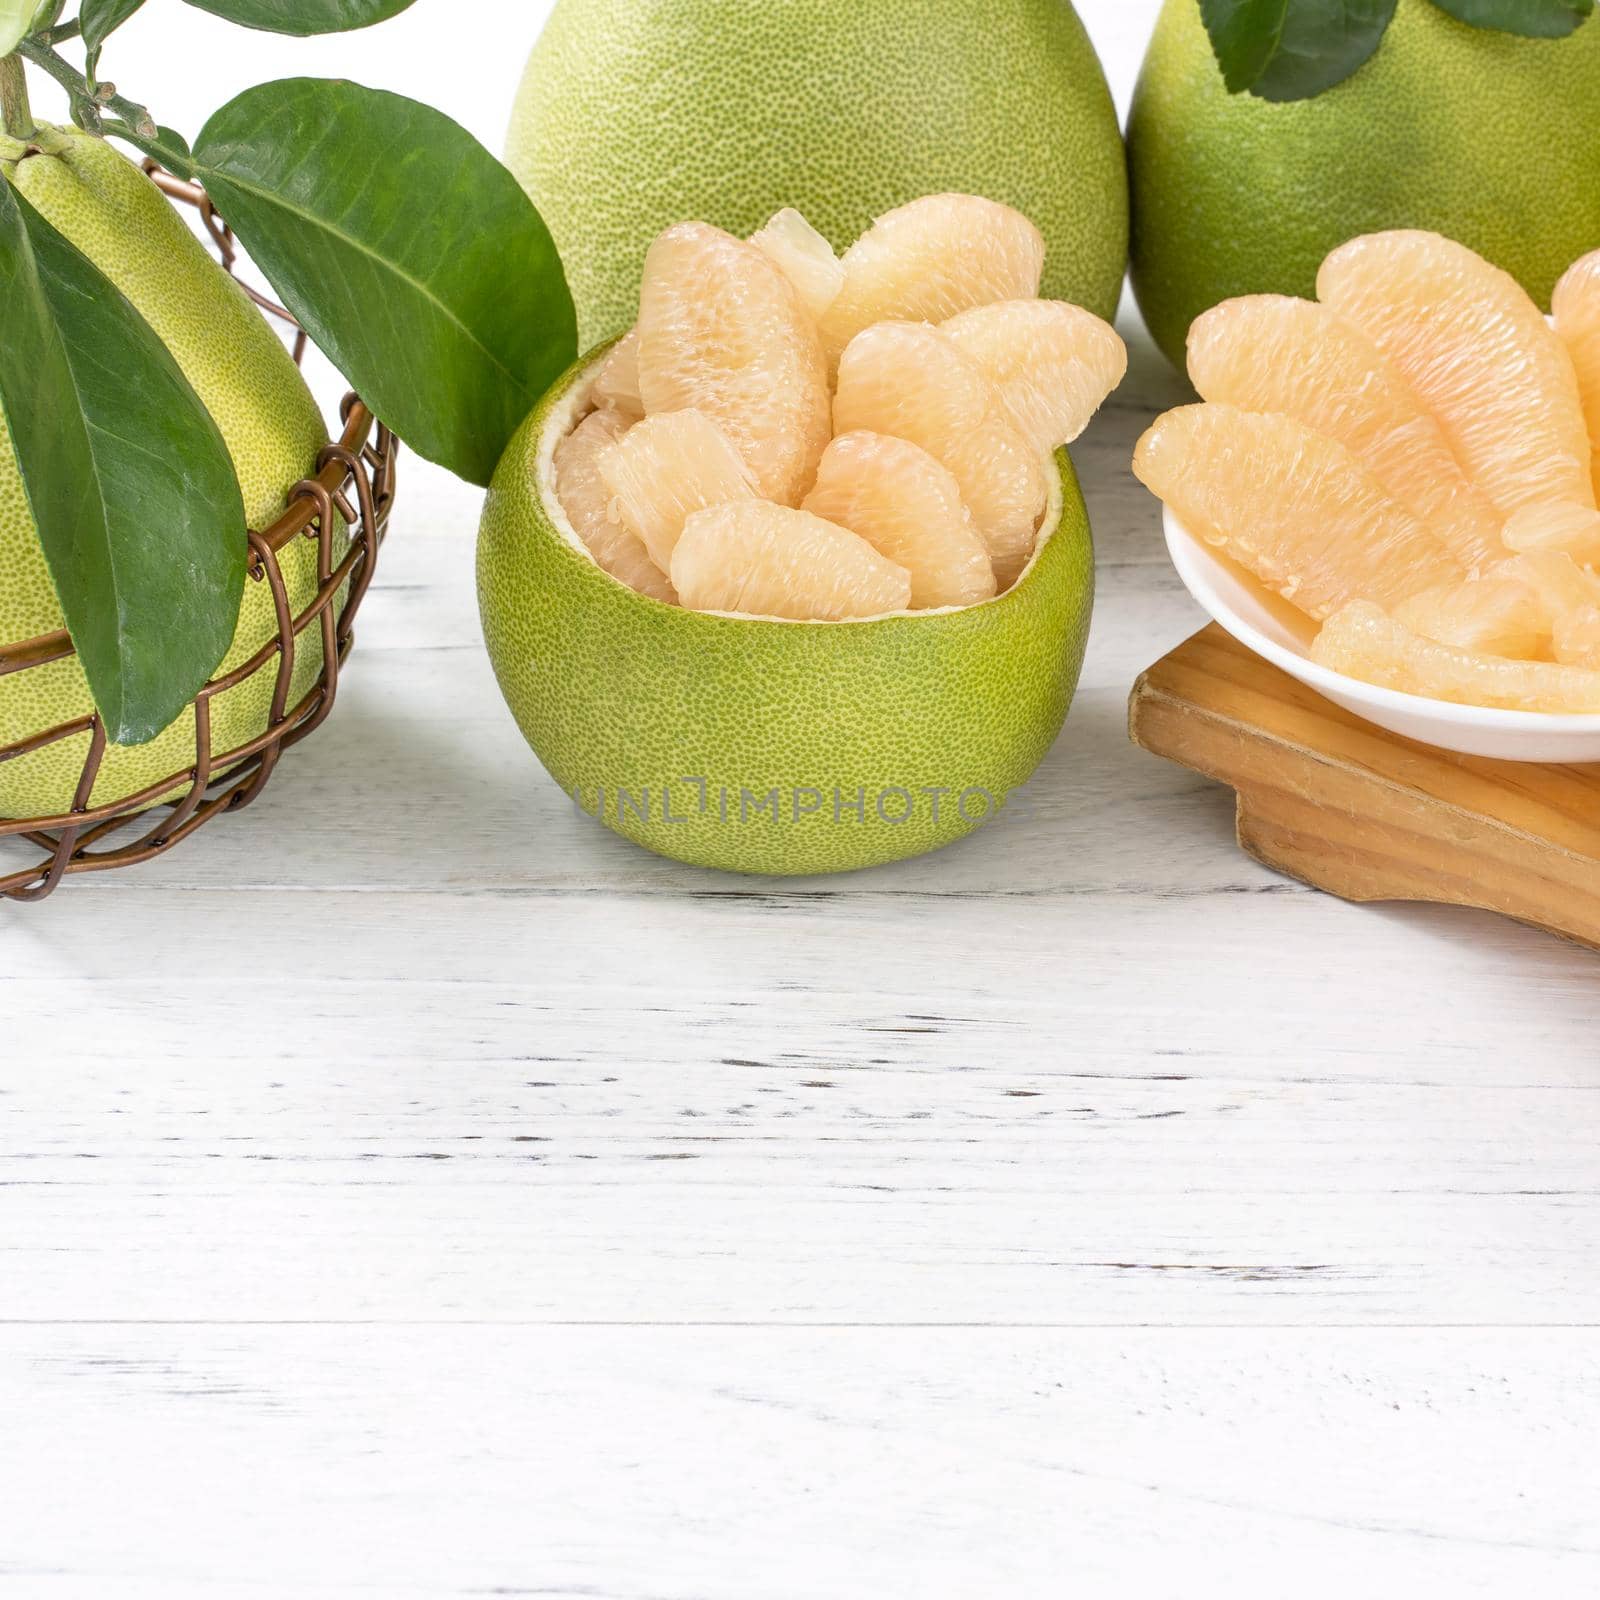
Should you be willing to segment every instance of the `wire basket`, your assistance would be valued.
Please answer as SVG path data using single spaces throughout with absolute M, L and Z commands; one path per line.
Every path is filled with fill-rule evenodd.
M 284 514 L 266 531 L 248 533 L 247 582 L 264 583 L 270 591 L 276 630 L 249 659 L 211 681 L 196 695 L 193 763 L 110 804 L 90 804 L 108 742 L 99 714 L 87 715 L 0 747 L 0 764 L 53 744 L 86 737 L 86 751 L 70 811 L 58 815 L 0 822 L 0 845 L 25 847 L 32 862 L 10 872 L 0 858 L 0 897 L 23 901 L 42 900 L 67 876 L 133 865 L 164 853 L 221 813 L 240 810 L 262 791 L 283 753 L 315 730 L 332 709 L 343 664 L 352 646 L 352 625 L 372 577 L 393 501 L 397 442 L 353 393 L 341 403 L 341 437 L 320 451 L 309 475 L 288 492 Z M 276 656 L 275 678 L 266 728 L 247 742 L 222 751 L 212 747 L 212 701 L 268 667 Z M 233 236 L 199 186 L 178 180 L 147 161 L 144 169 L 173 201 L 195 207 L 224 268 L 232 274 L 238 254 Z M 12 644 L 0 642 L 0 678 L 46 667 L 76 653 L 65 630 Z M 300 537 L 317 543 L 317 589 L 308 602 L 295 612 L 279 556 Z M 314 628 L 322 649 L 322 670 L 291 705 L 297 644 Z M 241 287 L 269 314 L 295 326 L 289 313 L 246 283 Z M 348 544 L 335 560 L 335 518 L 348 529 Z M 301 361 L 307 337 L 296 325 L 293 356 Z

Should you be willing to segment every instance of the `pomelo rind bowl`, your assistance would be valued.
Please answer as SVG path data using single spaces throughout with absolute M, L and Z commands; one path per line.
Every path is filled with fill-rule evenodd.
M 1092 604 L 1093 553 L 1087 518 L 1070 459 L 1060 451 L 1036 553 L 1010 592 L 974 606 L 835 622 L 802 622 L 690 611 L 639 595 L 602 570 L 584 548 L 548 486 L 554 449 L 581 411 L 603 345 L 560 378 L 509 445 L 489 492 L 477 549 L 480 608 L 490 658 L 508 704 L 535 754 L 573 801 L 614 831 L 659 854 L 694 865 L 758 874 L 805 875 L 853 870 L 918 855 L 952 842 L 989 820 L 1033 773 L 1062 726 L 1081 668 Z
M 1420 696 L 1371 684 L 1326 667 L 1309 658 L 1308 647 L 1316 625 L 1309 620 L 1299 634 L 1275 612 L 1267 593 L 1251 577 L 1193 534 L 1170 508 L 1163 507 L 1163 528 L 1172 563 L 1192 597 L 1226 632 L 1266 660 L 1351 713 L 1405 738 L 1457 753 L 1506 760 L 1568 764 L 1600 761 L 1600 713 L 1548 713 L 1472 706 Z

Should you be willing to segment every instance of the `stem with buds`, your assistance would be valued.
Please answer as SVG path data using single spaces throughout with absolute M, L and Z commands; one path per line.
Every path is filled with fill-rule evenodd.
M 18 47 L 18 52 L 53 78 L 66 90 L 71 101 L 74 120 L 82 127 L 95 133 L 102 130 L 102 111 L 109 109 L 129 127 L 144 138 L 155 138 L 158 129 L 148 109 L 118 95 L 112 83 L 92 84 L 62 57 L 37 39 L 26 39 Z

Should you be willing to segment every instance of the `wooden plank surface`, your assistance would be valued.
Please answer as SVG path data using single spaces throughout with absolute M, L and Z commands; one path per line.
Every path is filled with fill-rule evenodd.
M 1195 626 L 1124 462 L 1151 403 L 1119 402 L 1081 451 L 1102 554 L 1102 595 L 1082 695 L 1021 810 L 939 858 L 801 885 L 697 874 L 637 852 L 577 816 L 534 767 L 497 699 L 474 634 L 468 494 L 419 469 L 334 723 L 254 809 L 192 851 L 8 915 L 0 934 L 6 1072 L 0 1097 L 0 1404 L 11 1532 L 0 1538 L 0 1593 L 25 1597 L 521 1592 L 570 1596 L 1053 1595 L 1069 1570 L 1085 1592 L 1279 1594 L 1346 1594 L 1364 1571 L 1398 1592 L 1592 1594 L 1600 1573 L 1593 1531 L 1600 1187 L 1595 958 L 1482 912 L 1350 906 L 1265 871 L 1233 844 L 1231 792 L 1128 744 L 1124 700 L 1137 671 Z
M 1600 1424 L 1594 1347 L 1573 1333 L 1107 1331 L 385 1327 L 0 1330 L 0 1398 L 12 1447 L 60 1468 L 19 1481 L 7 1497 L 7 1550 L 0 1591 L 45 1600 L 247 1600 L 265 1594 L 340 1600 L 354 1594 L 712 1599 L 1097 1594 L 1235 1598 L 1240 1595 L 1591 1595 L 1600 1545 L 1590 1510 L 1600 1492 L 1593 1441 Z
M 533 1595 L 615 1600 L 1404 1594 L 1590 1596 L 1599 1591 L 1600 971 L 1592 954 L 1477 910 L 1347 904 L 1263 868 L 1235 845 L 1232 791 L 1129 744 L 1125 702 L 1136 675 L 1198 627 L 1127 460 L 1150 416 L 1186 395 L 1130 318 L 1131 379 L 1076 450 L 1098 540 L 1100 592 L 1085 674 L 1066 732 L 1013 813 L 947 853 L 880 871 L 798 884 L 698 873 L 641 853 L 577 815 L 533 762 L 497 695 L 478 638 L 471 566 L 477 495 L 408 458 L 394 530 L 335 715 L 249 811 L 147 869 L 72 885 L 43 907 L 0 908 L 0 1594 L 7 1600 Z M 419 46 L 405 19 L 362 76 L 440 100 L 494 143 L 468 33 Z M 1124 98 L 1154 5 L 1084 6 Z M 116 72 L 183 98 L 178 65 L 132 56 Z M 244 80 L 314 64 L 261 56 Z

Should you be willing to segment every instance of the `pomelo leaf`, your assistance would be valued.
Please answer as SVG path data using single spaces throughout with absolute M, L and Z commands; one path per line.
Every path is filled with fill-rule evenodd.
M 251 88 L 213 115 L 195 143 L 191 166 L 258 265 L 310 336 L 408 446 L 476 484 L 486 485 L 507 442 L 544 391 L 576 356 L 576 319 L 559 258 L 545 225 L 515 179 L 469 133 L 443 114 L 410 99 L 343 81 L 296 79 Z
M 1201 0 L 1201 12 L 1229 93 L 1247 91 L 1265 72 L 1279 44 L 1290 0 Z
M 82 37 L 87 51 L 89 75 L 93 76 L 100 52 L 107 38 L 143 6 L 146 0 L 82 0 L 79 16 Z
M 187 0 L 188 4 L 238 24 L 259 30 L 301 36 L 349 31 L 367 27 L 386 20 L 408 9 L 415 0 Z
M 1269 102 L 1309 99 L 1349 77 L 1376 51 L 1396 9 L 1397 0 L 1200 0 L 1202 17 L 1229 92 L 1246 91 Z
M 33 17 L 37 6 L 37 0 L 0 0 L 0 56 L 9 55 L 30 31 Z
M 192 156 L 187 142 L 181 134 L 166 126 L 157 126 L 152 135 L 125 124 L 120 124 L 108 130 L 117 138 L 132 144 L 142 152 L 158 161 L 167 171 L 180 178 L 187 180 L 193 180 Z
M 1559 38 L 1570 34 L 1594 12 L 1594 0 L 1433 0 L 1437 6 L 1468 25 L 1530 37 Z
M 109 737 L 124 744 L 147 741 L 169 725 L 210 676 L 234 636 L 245 573 L 246 523 L 240 489 L 222 436 L 165 346 L 111 282 L 7 184 L 0 180 L 0 302 L 5 308 L 5 337 L 0 342 L 0 398 L 33 520 L 68 627 Z

